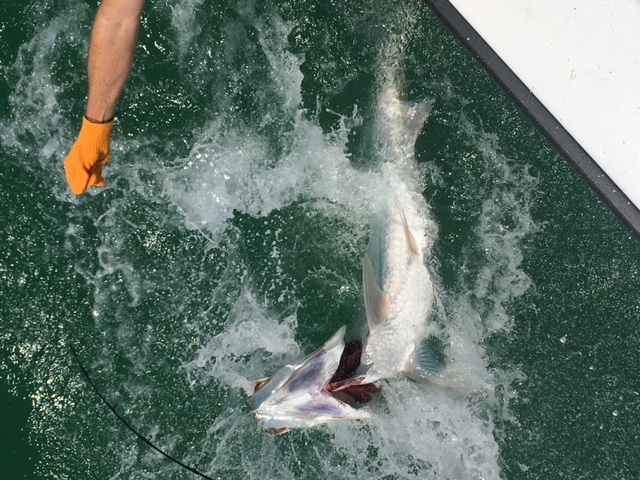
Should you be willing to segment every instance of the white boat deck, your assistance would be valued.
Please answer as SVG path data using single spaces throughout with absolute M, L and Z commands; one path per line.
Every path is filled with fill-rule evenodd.
M 635 206 L 636 211 L 640 208 L 640 0 L 448 0 L 452 5 L 598 165 L 615 184 L 608 194 L 615 195 L 616 185 Z M 428 4 L 446 3 L 426 0 Z

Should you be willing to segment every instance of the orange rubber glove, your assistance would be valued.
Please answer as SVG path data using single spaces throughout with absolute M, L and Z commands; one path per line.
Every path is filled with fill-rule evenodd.
M 73 193 L 79 196 L 92 186 L 103 187 L 107 184 L 102 175 L 102 167 L 110 160 L 110 136 L 113 125 L 113 120 L 103 123 L 95 123 L 84 117 L 82 127 L 77 140 L 65 160 L 64 165 L 67 181 Z

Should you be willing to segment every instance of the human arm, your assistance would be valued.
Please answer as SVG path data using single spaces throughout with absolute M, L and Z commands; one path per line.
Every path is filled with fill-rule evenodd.
M 72 191 L 76 194 L 83 193 L 92 186 L 102 187 L 106 184 L 102 176 L 102 167 L 110 160 L 110 135 L 117 103 L 131 71 L 140 23 L 140 18 L 145 0 L 103 0 L 100 6 L 94 22 L 89 50 L 88 69 L 89 91 L 85 116 L 78 139 L 72 148 L 64 163 L 67 180 Z

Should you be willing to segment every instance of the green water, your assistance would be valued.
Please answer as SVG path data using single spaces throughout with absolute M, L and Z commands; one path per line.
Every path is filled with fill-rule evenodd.
M 84 64 L 94 3 L 49 1 L 6 4 L 0 23 L 0 204 L 0 323 L 0 479 L 195 478 L 153 452 L 110 413 L 86 382 L 68 347 L 71 340 L 103 393 L 135 427 L 172 454 L 215 478 L 376 478 L 639 479 L 640 338 L 638 334 L 640 245 L 420 2 L 367 1 L 356 4 L 294 0 L 282 2 L 152 2 L 146 7 L 134 72 L 119 107 L 106 188 L 75 199 L 68 190 L 60 166 L 78 131 L 86 93 Z M 435 109 L 415 147 L 424 193 L 439 231 L 429 263 L 437 283 L 438 303 L 432 319 L 442 352 L 479 382 L 477 391 L 460 396 L 393 379 L 385 387 L 370 424 L 338 424 L 275 438 L 262 433 L 250 414 L 245 385 L 316 349 L 345 322 L 354 336 L 362 329 L 361 260 L 367 240 L 369 208 L 379 181 L 370 140 L 381 48 L 389 38 L 399 39 L 398 62 L 404 73 L 403 95 L 408 99 L 433 98 Z

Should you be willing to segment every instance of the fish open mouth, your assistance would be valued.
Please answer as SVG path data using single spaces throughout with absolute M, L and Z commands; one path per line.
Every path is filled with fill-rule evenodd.
M 284 366 L 270 378 L 258 380 L 252 383 L 254 390 L 251 399 L 252 410 L 259 423 L 270 433 L 279 434 L 295 428 L 308 428 L 325 423 L 349 419 L 368 419 L 371 415 L 366 409 L 357 408 L 372 400 L 372 394 L 381 389 L 375 384 L 362 384 L 363 377 L 352 378 L 360 364 L 363 349 L 361 341 L 355 340 L 345 346 L 343 339 L 346 329 L 344 325 L 318 350 L 296 364 Z
M 353 407 L 363 405 L 373 400 L 372 393 L 377 393 L 381 391 L 381 385 L 372 383 L 370 384 L 362 384 L 360 379 L 355 379 L 351 378 L 360 365 L 363 345 L 362 340 L 355 339 L 346 344 L 341 356 L 338 367 L 326 387 L 327 392 L 339 400 Z M 253 394 L 258 391 L 272 379 L 270 378 L 264 378 L 252 382 Z
M 354 339 L 346 345 L 342 353 L 338 367 L 326 388 L 329 393 L 339 400 L 353 407 L 357 407 L 368 403 L 373 400 L 372 393 L 377 393 L 381 391 L 381 387 L 375 383 L 366 384 L 362 384 L 360 379 L 352 379 L 355 372 L 360 365 L 363 345 L 362 341 L 358 339 Z

